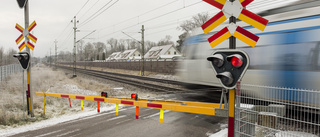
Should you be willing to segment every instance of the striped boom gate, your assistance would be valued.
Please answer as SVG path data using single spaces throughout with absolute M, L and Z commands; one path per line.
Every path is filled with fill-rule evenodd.
M 154 109 L 160 109 L 160 123 L 164 122 L 163 121 L 163 116 L 164 110 L 167 110 L 181 112 L 191 113 L 216 116 L 224 117 L 228 117 L 228 110 L 224 109 L 224 105 L 219 103 L 205 103 L 199 102 L 181 101 L 177 101 L 155 100 L 139 99 L 137 100 L 129 98 L 104 97 L 98 96 L 81 95 L 69 94 L 47 93 L 40 92 L 36 92 L 36 95 L 48 96 L 55 97 L 59 97 L 71 99 L 79 99 L 82 101 L 81 104 L 81 109 L 83 109 L 83 100 L 93 101 L 97 101 L 97 111 L 100 112 L 100 102 L 103 102 L 116 104 L 116 115 L 118 115 L 119 104 L 125 105 L 136 106 L 136 119 L 138 119 L 139 115 L 139 107 L 142 107 Z M 221 104 L 221 109 L 220 107 Z

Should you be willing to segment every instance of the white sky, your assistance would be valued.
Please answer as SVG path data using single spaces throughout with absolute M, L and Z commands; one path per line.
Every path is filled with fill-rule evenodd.
M 162 39 L 167 35 L 171 35 L 173 41 L 178 40 L 178 36 L 183 32 L 176 29 L 182 21 L 189 19 L 194 15 L 203 12 L 209 12 L 212 16 L 219 10 L 214 7 L 200 0 L 112 0 L 29 0 L 29 17 L 30 24 L 35 20 L 37 25 L 32 32 L 38 39 L 33 54 L 37 57 L 43 57 L 50 54 L 50 47 L 54 54 L 54 41 L 58 40 L 58 52 L 62 50 L 67 51 L 72 51 L 73 47 L 73 23 L 70 22 L 76 14 L 79 21 L 77 25 L 79 32 L 77 32 L 77 41 L 95 30 L 97 31 L 87 37 L 91 39 L 83 39 L 87 42 L 102 42 L 106 43 L 107 39 L 111 38 L 122 39 L 131 39 L 120 31 L 122 31 L 138 40 L 141 40 L 141 34 L 137 32 L 141 31 L 141 25 L 145 25 L 145 40 L 157 42 Z M 18 51 L 18 46 L 15 42 L 16 38 L 22 33 L 15 29 L 15 24 L 17 23 L 24 27 L 24 10 L 19 8 L 16 0 L 1 0 L 5 2 L 0 5 L 0 45 L 6 49 L 12 48 Z M 279 5 L 279 1 L 286 2 L 295 1 L 293 0 L 256 0 L 248 6 L 248 10 L 252 5 L 252 9 L 261 9 L 264 3 L 269 5 L 274 4 Z M 111 3 L 97 13 L 105 10 L 104 12 L 89 22 L 84 24 L 87 19 L 109 2 Z M 113 2 L 115 4 L 106 10 Z M 80 10 L 87 1 L 89 2 Z

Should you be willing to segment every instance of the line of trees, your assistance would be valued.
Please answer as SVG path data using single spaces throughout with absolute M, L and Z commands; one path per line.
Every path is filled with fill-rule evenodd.
M 137 41 L 132 39 L 117 39 L 111 38 L 106 41 L 106 43 L 100 42 L 94 42 L 94 43 L 81 41 L 77 43 L 77 61 L 87 61 L 100 60 L 104 60 L 110 55 L 115 52 L 122 52 L 126 50 L 135 49 L 136 49 L 141 52 L 142 52 L 142 48 L 141 43 Z M 167 35 L 166 37 L 157 42 L 147 41 L 144 42 L 145 53 L 153 47 L 171 44 L 176 45 L 174 44 L 176 43 L 171 40 L 171 36 Z M 73 53 L 69 51 L 60 51 L 58 55 L 58 61 L 73 61 Z M 52 57 L 47 58 L 48 63 L 49 62 L 54 60 L 54 56 L 52 54 Z
M 138 41 L 131 39 L 117 39 L 111 38 L 106 41 L 106 43 L 102 42 L 94 42 L 94 43 L 81 41 L 77 43 L 77 61 L 87 61 L 100 60 L 104 60 L 110 55 L 115 52 L 122 52 L 129 49 L 138 49 L 141 53 L 142 49 L 141 45 Z M 147 41 L 146 40 L 144 44 L 145 46 L 145 52 L 146 52 L 153 47 L 158 46 L 173 44 L 180 51 L 181 51 L 183 44 L 183 43 L 187 37 L 189 32 L 205 23 L 206 21 L 210 19 L 210 17 L 208 13 L 199 13 L 190 19 L 183 22 L 177 27 L 177 30 L 183 31 L 181 35 L 179 35 L 179 40 L 175 42 L 174 42 L 170 39 L 173 38 L 169 35 L 165 36 L 164 38 L 157 42 Z M 69 51 L 60 51 L 58 55 L 58 61 L 73 61 L 73 53 Z M 54 56 L 46 58 L 48 62 L 54 60 Z

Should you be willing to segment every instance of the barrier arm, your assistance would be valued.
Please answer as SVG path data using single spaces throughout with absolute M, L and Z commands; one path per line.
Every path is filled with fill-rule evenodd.
M 199 114 L 217 116 L 224 117 L 228 117 L 228 109 L 225 109 L 223 104 L 217 103 L 209 103 L 195 102 L 185 101 L 163 100 L 157 100 L 139 99 L 136 101 L 135 99 L 127 98 L 106 97 L 96 96 L 83 95 L 67 94 L 50 93 L 36 92 L 36 96 L 37 95 L 56 97 L 61 97 L 74 99 L 78 99 L 92 101 L 106 102 L 107 103 L 120 104 L 133 106 L 149 108 L 155 109 L 166 110 L 182 112 Z M 221 108 L 220 110 L 220 106 L 221 104 Z

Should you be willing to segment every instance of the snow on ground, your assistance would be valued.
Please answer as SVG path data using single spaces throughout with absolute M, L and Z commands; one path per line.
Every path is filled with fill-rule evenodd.
M 69 107 L 68 99 L 55 97 L 46 97 L 46 116 L 42 117 L 43 107 L 43 96 L 34 95 L 34 101 L 33 99 L 35 119 L 23 121 L 23 111 L 21 88 L 21 72 L 20 74 L 16 74 L 9 77 L 4 81 L 0 81 L 0 92 L 3 94 L 0 97 L 0 136 L 2 136 L 4 132 L 9 132 L 9 130 L 15 128 L 19 129 L 28 125 L 57 118 L 64 115 L 80 114 L 89 110 L 93 111 L 95 114 L 96 106 L 96 102 L 92 101 L 84 101 L 84 111 L 80 111 L 80 100 L 75 99 L 71 99 L 72 108 Z M 54 93 L 68 94 L 89 95 L 96 95 L 100 96 L 101 91 L 107 91 L 109 96 L 120 97 L 129 97 L 132 92 L 138 93 L 140 97 L 149 98 L 154 98 L 157 94 L 147 92 L 137 89 L 129 87 L 121 87 L 121 85 L 114 85 L 112 82 L 101 80 L 87 78 L 86 76 L 80 75 L 75 78 L 71 78 L 71 74 L 62 70 L 53 71 L 52 69 L 42 65 L 38 65 L 37 67 L 33 67 L 32 85 L 32 92 L 38 92 L 47 91 L 47 89 L 51 89 L 47 92 Z M 108 108 L 114 104 L 102 103 L 100 105 L 101 108 Z
M 286 136 L 295 137 L 317 137 L 316 135 L 308 133 L 293 131 L 282 131 L 277 133 L 276 132 L 275 137 L 288 137 Z
M 77 114 L 71 113 L 69 113 L 64 115 L 56 116 L 52 118 L 46 120 L 40 121 L 14 128 L 0 129 L 0 136 L 9 136 L 20 133 L 38 129 L 47 127 L 61 123 L 69 121 L 69 122 L 73 122 L 70 120 L 82 119 L 93 118 L 91 117 L 101 116 L 101 115 L 97 115 L 97 111 L 95 110 L 84 110 L 84 111 L 76 113 Z M 115 113 L 115 111 L 111 111 L 111 110 L 115 110 L 115 105 L 112 105 L 112 106 L 100 108 L 100 111 L 102 115 L 108 114 L 113 113 Z M 123 107 L 123 105 L 119 105 L 119 109 Z M 127 109 L 122 109 L 118 111 L 122 111 Z M 107 112 L 108 113 L 103 113 L 103 112 Z
M 149 75 L 148 77 L 161 79 L 172 80 L 178 80 L 177 76 L 171 75 L 155 74 L 157 75 Z
M 221 130 L 218 132 L 210 135 L 209 137 L 227 137 L 228 135 L 228 128 L 224 128 L 226 129 Z

